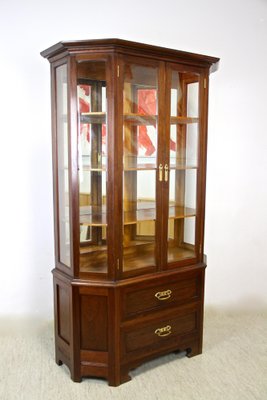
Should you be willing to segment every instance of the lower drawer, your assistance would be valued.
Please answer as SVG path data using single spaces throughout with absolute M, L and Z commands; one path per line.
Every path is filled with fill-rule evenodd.
M 178 349 L 184 338 L 191 334 L 194 338 L 199 334 L 200 318 L 199 306 L 196 304 L 177 309 L 171 313 L 165 313 L 152 320 L 140 322 L 135 324 L 133 323 L 126 327 L 122 328 L 122 356 L 125 360 L 151 354 L 166 349 Z

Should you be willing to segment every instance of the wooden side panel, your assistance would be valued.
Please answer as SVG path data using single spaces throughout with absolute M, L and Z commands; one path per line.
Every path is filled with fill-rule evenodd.
M 58 336 L 62 339 L 68 344 L 70 343 L 70 297 L 68 288 L 63 286 L 57 285 L 56 286 L 57 297 L 58 317 Z
M 81 336 L 81 350 L 100 351 L 107 351 L 108 347 L 108 324 L 107 301 L 107 297 L 94 295 L 81 295 L 80 300 L 80 310 L 81 330 L 80 334 Z

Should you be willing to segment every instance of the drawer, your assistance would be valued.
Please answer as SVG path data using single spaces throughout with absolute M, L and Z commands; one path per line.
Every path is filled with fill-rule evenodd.
M 183 346 L 183 343 L 188 342 L 188 338 L 192 338 L 192 341 L 195 341 L 199 333 L 200 317 L 199 307 L 190 305 L 192 306 L 184 306 L 172 312 L 164 312 L 161 316 L 135 324 L 131 323 L 122 328 L 122 355 L 125 360 L 141 357 L 168 349 L 185 350 L 183 347 L 179 348 L 179 346 Z
M 180 304 L 196 301 L 200 299 L 203 288 L 203 280 L 202 278 L 204 275 L 202 271 L 197 271 L 192 274 L 180 275 L 166 279 L 166 277 L 159 282 L 159 280 L 155 281 L 142 282 L 142 287 L 136 285 L 125 288 L 122 292 L 122 297 L 121 301 L 123 310 L 122 311 L 123 318 L 126 319 L 134 317 L 139 314 L 171 307 Z

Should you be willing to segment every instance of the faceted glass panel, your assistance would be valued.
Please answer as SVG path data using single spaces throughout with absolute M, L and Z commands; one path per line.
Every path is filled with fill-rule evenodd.
M 67 98 L 68 94 L 67 81 L 67 65 L 65 64 L 56 68 L 56 98 L 57 114 L 56 118 L 57 138 L 57 149 L 58 171 L 58 203 L 59 225 L 59 261 L 69 267 L 70 267 L 70 228 L 69 205 L 69 173 L 68 150 L 68 105 Z

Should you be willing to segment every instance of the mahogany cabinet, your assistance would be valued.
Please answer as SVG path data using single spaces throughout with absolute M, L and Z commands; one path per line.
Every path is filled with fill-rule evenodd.
M 54 283 L 56 363 L 68 365 L 73 381 L 80 381 L 84 377 L 104 377 L 112 387 L 130 380 L 129 371 L 149 359 L 175 351 L 186 351 L 188 356 L 200 354 L 202 350 L 203 310 L 205 262 L 203 255 L 209 73 L 215 70 L 219 60 L 211 57 L 117 39 L 60 42 L 41 53 L 51 64 L 55 245 L 56 264 L 53 273 Z

